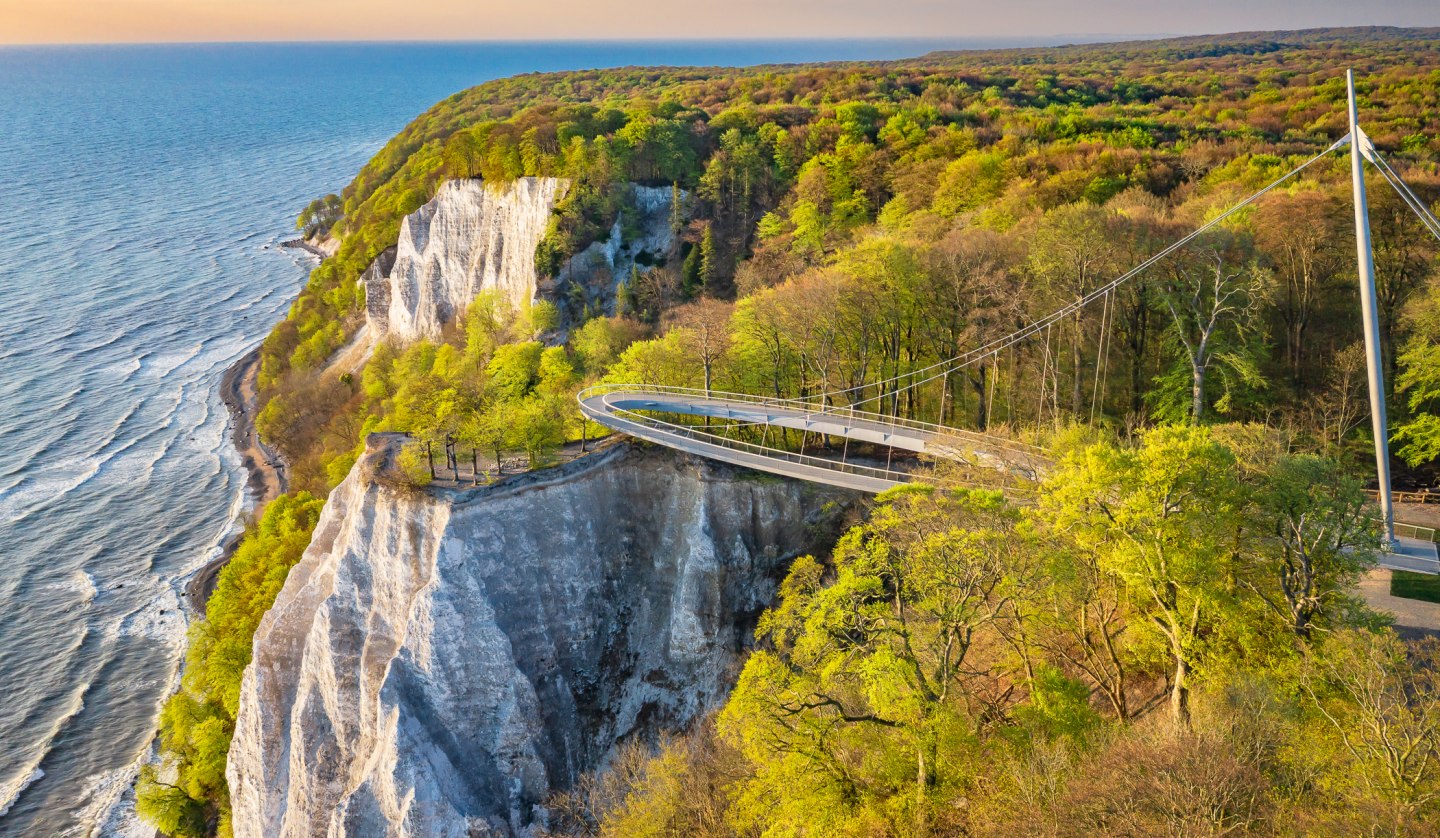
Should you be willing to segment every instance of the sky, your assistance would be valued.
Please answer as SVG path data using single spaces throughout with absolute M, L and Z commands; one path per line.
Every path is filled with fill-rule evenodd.
M 0 43 L 81 43 L 229 41 L 654 39 L 954 37 L 958 39 L 1013 38 L 1063 41 L 1063 36 L 1185 34 L 1358 25 L 1440 26 L 1440 2 L 1433 0 L 1015 0 L 669 0 L 246 0 L 0 0 Z

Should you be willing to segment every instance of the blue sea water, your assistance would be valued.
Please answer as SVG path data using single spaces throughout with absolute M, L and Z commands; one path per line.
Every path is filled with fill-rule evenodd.
M 148 834 L 133 818 L 129 786 L 150 745 L 159 705 L 176 685 L 186 623 L 181 597 L 184 580 L 210 558 L 248 504 L 238 458 L 228 445 L 226 413 L 216 391 L 224 369 L 261 339 L 289 305 L 312 264 L 306 256 L 278 248 L 299 208 L 315 196 L 339 189 L 387 139 L 430 104 L 472 84 L 519 72 L 643 64 L 738 65 L 816 60 L 898 58 L 961 43 L 908 41 L 772 42 L 735 43 L 557 43 L 0 48 L 0 835 Z

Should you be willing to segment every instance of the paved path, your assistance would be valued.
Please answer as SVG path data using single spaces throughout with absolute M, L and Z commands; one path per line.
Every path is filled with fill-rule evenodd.
M 1392 596 L 1390 592 L 1391 570 L 1378 568 L 1369 572 L 1359 583 L 1356 590 L 1371 608 L 1393 615 L 1397 628 L 1440 633 L 1440 604 Z

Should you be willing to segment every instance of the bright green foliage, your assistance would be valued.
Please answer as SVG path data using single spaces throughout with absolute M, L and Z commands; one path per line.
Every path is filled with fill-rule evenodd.
M 137 807 L 141 815 L 172 836 L 205 836 L 217 823 L 220 835 L 229 835 L 229 803 L 224 771 L 238 708 L 242 673 L 251 660 L 254 632 L 280 590 L 289 571 L 305 551 L 324 502 L 303 492 L 279 497 L 268 505 L 263 516 L 246 534 L 229 563 L 220 571 L 217 586 L 206 607 L 206 618 L 192 625 L 181 688 L 162 709 L 159 735 L 164 767 L 158 772 L 147 767 L 137 785 Z
M 1397 390 L 1405 393 L 1412 417 L 1395 431 L 1395 441 L 1401 444 L 1397 452 L 1414 466 L 1440 458 L 1440 374 L 1440 288 L 1432 287 L 1416 304 L 1410 313 L 1415 332 L 1398 359 L 1404 370 L 1399 377 Z
M 422 442 L 411 442 L 402 446 L 396 456 L 396 469 L 407 485 L 417 488 L 429 485 L 436 477 L 431 447 Z
M 571 344 L 580 367 L 585 373 L 600 375 L 613 365 L 628 346 L 640 337 L 642 333 L 635 321 L 619 317 L 597 317 L 588 321 L 572 336 Z
M 939 756 L 943 744 L 951 747 L 990 725 L 984 707 L 999 650 L 974 643 L 982 632 L 992 631 L 1016 617 L 1013 586 L 1031 564 L 1023 539 L 1013 532 L 1019 513 L 1006 507 L 998 494 L 970 490 L 954 494 L 913 488 L 884 494 L 869 523 L 845 536 L 835 550 L 833 580 L 826 585 L 824 567 L 812 558 L 798 559 L 782 588 L 780 603 L 762 619 L 757 634 L 775 649 L 752 654 L 718 726 L 765 770 L 741 791 L 740 823 L 792 831 L 814 828 L 831 835 L 850 829 L 868 806 L 882 818 L 884 801 L 908 783 L 913 784 L 914 818 L 924 824 L 932 795 L 954 788 L 964 770 Z M 758 805 L 779 797 L 787 802 L 780 808 Z M 1055 713 L 1075 728 L 1073 713 Z
M 1367 564 L 1373 536 L 1362 522 L 1359 487 L 1322 460 L 1288 453 L 1272 433 L 1253 427 L 1178 427 L 1151 430 L 1130 446 L 1091 432 L 1067 435 L 1064 454 L 1031 505 L 1011 506 L 996 493 L 908 486 L 880 495 L 869 520 L 842 537 L 830 561 L 798 558 L 757 630 L 759 641 L 717 722 L 718 750 L 667 748 L 611 813 L 599 812 L 602 834 L 622 834 L 643 812 L 675 824 L 717 808 L 725 814 L 724 834 L 800 835 L 1105 834 L 1209 834 L 1217 823 L 1266 835 L 1298 822 L 1302 834 L 1407 833 L 1436 812 L 1440 727 L 1433 725 L 1436 683 L 1430 663 L 1407 664 L 1396 641 L 1372 632 L 1373 620 L 1344 593 Z M 683 789 L 653 780 L 660 771 L 687 779 Z M 724 764 L 724 747 L 737 748 L 745 765 Z

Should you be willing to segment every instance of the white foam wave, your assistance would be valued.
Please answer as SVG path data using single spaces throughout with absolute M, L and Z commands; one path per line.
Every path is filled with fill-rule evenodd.
M 92 685 L 88 682 L 79 685 L 72 694 L 69 702 L 64 711 L 54 720 L 39 746 L 34 752 L 34 757 L 12 780 L 0 787 L 0 816 L 6 814 L 13 806 L 25 789 L 46 775 L 40 766 L 56 737 L 68 722 L 72 718 L 82 711 L 85 705 L 85 697 Z
M 172 645 L 182 645 L 188 624 L 177 590 L 172 586 L 165 583 L 148 603 L 123 618 L 116 629 L 117 636 L 143 637 Z
M 45 776 L 45 772 L 37 766 L 26 776 L 0 787 L 0 818 L 8 813 L 21 794 L 31 785 Z
M 84 570 L 75 570 L 66 579 L 46 585 L 44 590 L 60 592 L 71 592 L 80 594 L 81 604 L 87 604 L 95 598 L 98 592 L 93 576 Z
M 72 458 L 57 463 L 29 480 L 23 480 L 4 490 L 0 490 L 0 523 L 16 522 L 44 504 L 50 503 L 69 493 L 96 474 L 106 458 L 90 456 L 81 458 Z
M 164 378 L 197 356 L 204 346 L 201 342 L 197 342 L 185 350 L 159 353 L 151 355 L 143 360 L 142 371 L 146 377 L 157 378 Z

